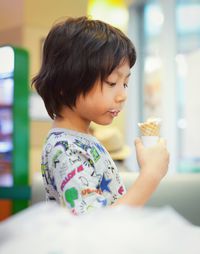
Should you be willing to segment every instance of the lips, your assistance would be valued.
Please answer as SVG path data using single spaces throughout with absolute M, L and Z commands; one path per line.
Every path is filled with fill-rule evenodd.
M 109 113 L 113 116 L 111 117 L 115 117 L 119 114 L 120 110 L 109 110 Z

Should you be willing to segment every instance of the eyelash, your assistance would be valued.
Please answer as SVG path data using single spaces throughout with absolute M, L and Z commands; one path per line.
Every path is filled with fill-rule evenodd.
M 106 81 L 107 84 L 112 87 L 116 85 L 116 83 L 113 83 Z M 128 84 L 124 83 L 124 88 L 128 88 Z

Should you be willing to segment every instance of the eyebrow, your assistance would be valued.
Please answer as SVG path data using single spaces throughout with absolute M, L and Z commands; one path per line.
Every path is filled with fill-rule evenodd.
M 131 75 L 131 72 L 130 72 L 124 77 L 127 78 Z M 120 76 L 124 76 L 123 75 L 121 72 L 117 71 L 117 72 Z

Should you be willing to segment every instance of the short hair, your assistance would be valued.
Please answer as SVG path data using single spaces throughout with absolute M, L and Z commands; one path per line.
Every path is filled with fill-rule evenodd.
M 116 67 L 120 64 L 122 60 L 128 59 L 131 68 L 135 64 L 136 58 L 136 53 L 134 45 L 124 33 L 118 29 L 104 22 L 97 20 L 92 20 L 86 17 L 81 17 L 77 18 L 70 18 L 53 26 L 46 38 L 44 43 L 42 64 L 39 72 L 32 80 L 32 84 L 38 93 L 42 98 L 49 116 L 53 119 L 57 116 L 62 117 L 60 111 L 64 105 L 73 108 L 76 104 L 76 100 L 81 94 L 86 95 L 91 89 L 98 79 L 102 81 L 106 79 Z

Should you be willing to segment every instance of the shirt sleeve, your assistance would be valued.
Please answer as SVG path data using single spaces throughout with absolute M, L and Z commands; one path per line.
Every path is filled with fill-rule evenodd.
M 75 214 L 83 214 L 88 212 L 93 209 L 100 208 L 109 205 L 108 199 L 104 196 L 102 191 L 100 187 L 103 176 L 102 169 L 98 168 L 97 164 L 95 160 L 90 153 L 89 149 L 85 151 L 78 147 L 71 145 L 68 149 L 64 149 L 64 147 L 60 146 L 54 147 L 53 151 L 51 155 L 51 168 L 59 196 L 60 203 L 65 206 L 66 206 Z

